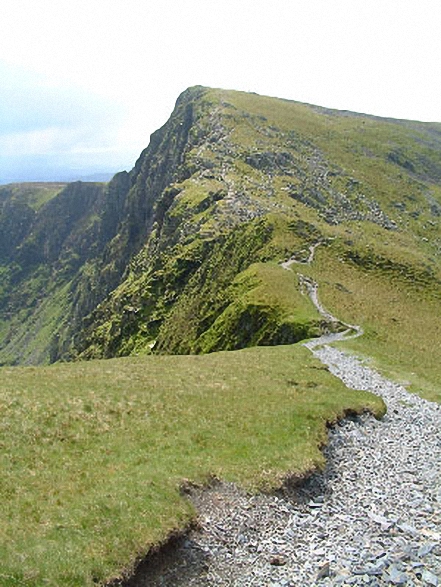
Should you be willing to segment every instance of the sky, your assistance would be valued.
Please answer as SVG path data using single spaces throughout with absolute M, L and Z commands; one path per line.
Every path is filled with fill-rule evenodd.
M 165 123 L 179 94 L 192 84 L 254 92 L 328 107 L 397 118 L 441 122 L 441 0 L 43 0 L 2 0 L 0 27 L 0 182 L 26 180 L 54 180 L 131 168 L 148 143 L 150 134 Z

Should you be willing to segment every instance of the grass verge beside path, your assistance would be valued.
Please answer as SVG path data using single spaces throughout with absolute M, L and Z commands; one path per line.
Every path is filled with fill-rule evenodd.
M 131 568 L 137 556 L 189 522 L 194 514 L 189 503 L 178 493 L 184 479 L 203 484 L 212 475 L 237 482 L 251 490 L 278 486 L 287 473 L 302 474 L 324 464 L 319 448 L 326 440 L 326 422 L 338 419 L 348 410 L 362 411 L 367 408 L 380 416 L 385 408 L 379 398 L 368 393 L 349 391 L 300 345 L 216 353 L 206 356 L 157 356 L 99 361 L 34 368 L 4 368 L 0 370 L 0 436 L 1 454 L 0 583 L 3 587 L 30 586 L 64 587 L 99 584 Z
M 332 314 L 348 323 L 361 325 L 365 331 L 363 336 L 339 344 L 361 356 L 368 357 L 371 364 L 387 376 L 405 385 L 408 390 L 432 401 L 441 402 L 440 374 L 441 354 L 440 336 L 441 328 L 441 313 L 439 293 L 408 283 L 403 283 L 378 269 L 369 271 L 356 268 L 351 264 L 335 257 L 323 248 L 317 252 L 313 267 L 304 270 L 313 276 L 319 283 L 319 299 Z

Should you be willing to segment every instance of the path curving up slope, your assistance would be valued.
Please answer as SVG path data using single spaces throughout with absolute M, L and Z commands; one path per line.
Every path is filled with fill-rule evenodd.
M 329 443 L 326 449 L 327 466 L 325 471 L 310 478 L 300 491 L 282 496 L 249 496 L 233 485 L 221 483 L 205 491 L 195 491 L 192 496 L 200 513 L 200 528 L 178 542 L 170 559 L 165 556 L 132 584 L 137 586 L 230 586 L 245 587 L 381 586 L 441 586 L 441 406 L 408 393 L 403 387 L 386 379 L 353 357 L 326 344 L 346 335 L 339 333 L 308 342 L 306 346 L 349 387 L 368 390 L 381 395 L 388 407 L 388 413 L 381 422 L 368 415 L 343 422 L 330 431 Z M 359 336 L 362 330 L 349 324 L 347 333 Z

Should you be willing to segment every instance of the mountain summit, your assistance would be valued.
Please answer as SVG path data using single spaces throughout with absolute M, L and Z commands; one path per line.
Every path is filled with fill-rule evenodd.
M 295 271 L 286 271 L 280 264 L 289 259 L 306 262 L 312 245 L 316 248 L 317 262 L 303 271 L 314 275 L 328 301 L 342 319 L 362 322 L 375 348 L 392 343 L 404 349 L 407 341 L 400 341 L 404 321 L 403 298 L 409 314 L 416 311 L 432 325 L 439 324 L 441 218 L 441 125 L 373 117 L 239 92 L 193 87 L 181 94 L 169 121 L 151 136 L 150 143 L 129 173 L 119 173 L 107 184 L 77 182 L 72 184 L 14 184 L 0 187 L 0 364 L 35 364 L 76 357 L 94 358 L 143 353 L 201 353 L 260 345 L 289 344 L 342 326 L 320 315 L 302 291 L 302 281 Z

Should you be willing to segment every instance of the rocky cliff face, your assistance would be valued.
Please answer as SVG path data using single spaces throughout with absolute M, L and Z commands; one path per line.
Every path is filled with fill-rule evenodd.
M 69 303 L 69 283 L 83 265 L 93 256 L 97 246 L 98 226 L 98 217 L 104 192 L 104 185 L 75 183 L 54 191 L 47 202 L 37 205 L 33 203 L 29 186 L 13 186 L 13 195 L 8 194 L 8 188 L 4 188 L 4 199 L 0 217 L 4 242 L 1 255 L 0 294 L 2 345 L 0 353 L 2 362 L 13 363 L 24 361 L 37 362 L 48 359 L 53 336 L 59 329 Z
M 50 194 L 40 194 L 49 186 L 28 184 L 7 186 L 0 189 L 0 258 L 2 265 L 0 288 L 1 334 L 0 363 L 44 362 L 56 360 L 72 353 L 72 338 L 81 328 L 83 318 L 99 304 L 119 283 L 131 259 L 145 243 L 151 231 L 154 220 L 154 205 L 166 187 L 175 180 L 181 180 L 189 172 L 182 165 L 183 154 L 188 142 L 188 133 L 192 124 L 193 102 L 201 92 L 196 88 L 186 92 L 178 101 L 173 115 L 165 126 L 152 135 L 149 147 L 143 152 L 130 173 L 123 172 L 116 175 L 108 185 L 78 182 L 65 186 L 54 186 Z
M 277 264 L 293 255 L 306 259 L 309 246 L 318 242 L 331 246 L 337 255 L 366 270 L 385 271 L 411 281 L 417 276 L 436 290 L 440 274 L 441 158 L 441 127 L 330 111 L 297 103 L 245 94 L 197 87 L 182 93 L 168 122 L 154 134 L 130 173 L 118 173 L 108 185 L 74 183 L 41 196 L 10 185 L 0 189 L 0 363 L 53 361 L 60 358 L 103 357 L 144 352 L 205 352 L 262 344 L 292 343 L 329 327 L 301 295 L 296 273 L 283 272 Z

